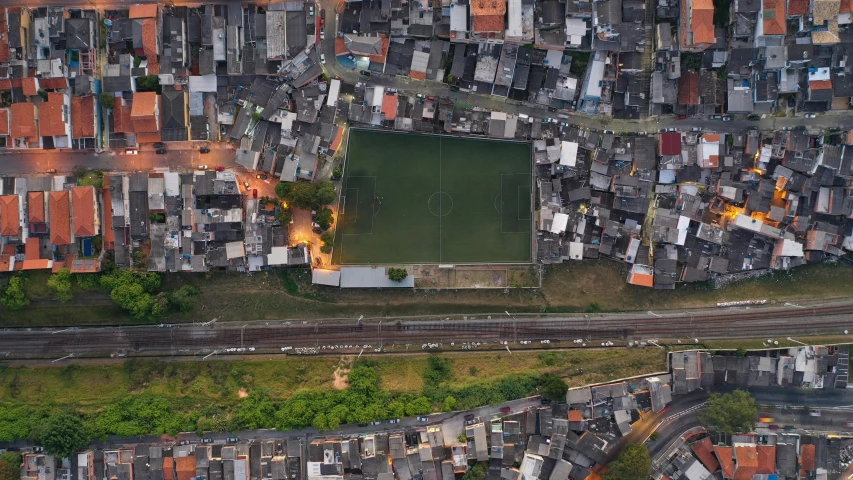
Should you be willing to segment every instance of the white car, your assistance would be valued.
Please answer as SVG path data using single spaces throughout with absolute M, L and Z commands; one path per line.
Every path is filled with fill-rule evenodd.
M 805 118 L 813 119 L 811 118 L 816 118 L 816 115 L 814 114 L 807 114 L 806 113 Z
M 208 170 L 208 165 L 200 165 L 196 168 L 199 170 Z
M 139 152 L 138 149 L 132 148 L 130 148 L 125 150 L 125 154 L 132 155 L 138 155 Z
M 320 36 L 321 41 L 325 40 L 325 32 L 326 31 L 322 30 L 321 29 Z
M 321 53 L 320 56 L 321 65 L 326 63 L 325 55 Z

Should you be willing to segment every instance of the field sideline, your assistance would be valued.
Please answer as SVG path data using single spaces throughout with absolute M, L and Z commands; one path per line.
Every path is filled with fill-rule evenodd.
M 442 263 L 529 263 L 531 259 L 533 189 L 531 145 L 526 143 L 364 130 L 350 131 L 332 262 L 345 265 Z

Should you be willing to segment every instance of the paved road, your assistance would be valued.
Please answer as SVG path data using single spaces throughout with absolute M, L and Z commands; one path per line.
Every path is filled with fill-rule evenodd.
M 246 171 L 243 167 L 236 164 L 234 149 L 229 144 L 219 143 L 208 144 L 211 152 L 203 155 L 199 151 L 200 142 L 169 142 L 167 146 L 168 153 L 162 155 L 154 153 L 156 149 L 149 145 L 142 146 L 137 155 L 126 154 L 124 150 L 103 152 L 85 151 L 74 152 L 68 151 L 42 150 L 29 152 L 9 150 L 0 152 L 0 174 L 5 175 L 42 173 L 50 169 L 56 169 L 58 174 L 70 173 L 73 167 L 80 165 L 92 169 L 123 172 L 147 171 L 159 168 L 167 168 L 173 171 L 190 171 L 200 165 L 208 165 L 210 169 L 217 165 L 222 165 L 238 171 Z
M 775 419 L 773 423 L 781 428 L 785 426 L 793 426 L 799 433 L 841 433 L 853 436 L 853 428 L 849 428 L 844 425 L 853 420 L 853 392 L 849 389 L 827 389 L 785 388 L 776 386 L 740 388 L 748 391 L 762 407 L 760 411 Z M 707 399 L 707 392 L 700 390 L 686 395 L 674 397 L 657 427 L 658 438 L 649 445 L 650 454 L 657 466 L 668 457 L 683 442 L 685 437 L 700 429 L 698 417 L 702 410 L 701 406 Z M 729 393 L 740 387 L 730 385 L 715 385 L 711 392 Z M 771 430 L 768 424 L 758 424 L 755 431 L 759 433 L 769 433 L 781 430 Z M 819 412 L 821 416 L 811 416 L 804 406 L 808 406 L 813 411 Z

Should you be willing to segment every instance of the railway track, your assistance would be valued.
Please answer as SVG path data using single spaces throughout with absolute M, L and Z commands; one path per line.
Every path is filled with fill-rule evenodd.
M 217 351 L 232 351 L 236 348 L 261 353 L 327 345 L 345 345 L 351 348 L 376 348 L 381 345 L 410 345 L 485 342 L 562 342 L 580 339 L 589 342 L 608 340 L 638 340 L 656 338 L 687 338 L 756 337 L 782 335 L 833 333 L 839 334 L 846 329 L 853 331 L 853 303 L 799 308 L 761 308 L 664 315 L 569 316 L 557 318 L 535 318 L 518 320 L 512 318 L 456 320 L 438 320 L 324 321 L 253 322 L 242 325 L 231 324 L 85 328 L 57 330 L 33 329 L 7 329 L 0 332 L 0 358 L 55 358 L 72 353 L 79 356 L 101 356 L 113 354 L 194 354 Z

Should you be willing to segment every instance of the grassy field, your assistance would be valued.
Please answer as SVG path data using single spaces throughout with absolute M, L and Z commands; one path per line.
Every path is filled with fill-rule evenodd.
M 163 291 L 170 291 L 188 283 L 201 288 L 199 306 L 188 315 L 172 314 L 162 321 L 173 323 L 218 319 L 236 321 L 266 319 L 313 318 L 373 316 L 495 312 L 505 310 L 516 312 L 597 312 L 713 307 L 718 301 L 754 299 L 782 302 L 812 299 L 848 297 L 853 290 L 853 269 L 843 264 L 806 265 L 787 273 L 777 273 L 757 279 L 734 283 L 717 290 L 708 284 L 678 285 L 674 291 L 660 291 L 625 284 L 625 265 L 605 260 L 577 262 L 546 267 L 542 289 L 474 290 L 448 290 L 382 291 L 344 290 L 314 286 L 310 282 L 310 272 L 301 270 L 285 270 L 255 273 L 251 276 L 213 272 L 204 275 L 170 274 L 163 275 Z M 27 308 L 13 313 L 0 304 L 0 326 L 52 326 L 94 324 L 137 323 L 113 304 L 107 293 L 101 290 L 82 290 L 75 284 L 75 298 L 65 305 L 53 300 L 45 285 L 48 274 L 30 274 L 29 288 L 39 293 Z
M 486 263 L 529 262 L 531 258 L 531 164 L 530 145 L 522 143 L 359 130 L 350 133 L 346 168 L 341 190 L 341 204 L 332 262 L 343 264 L 408 263 Z

